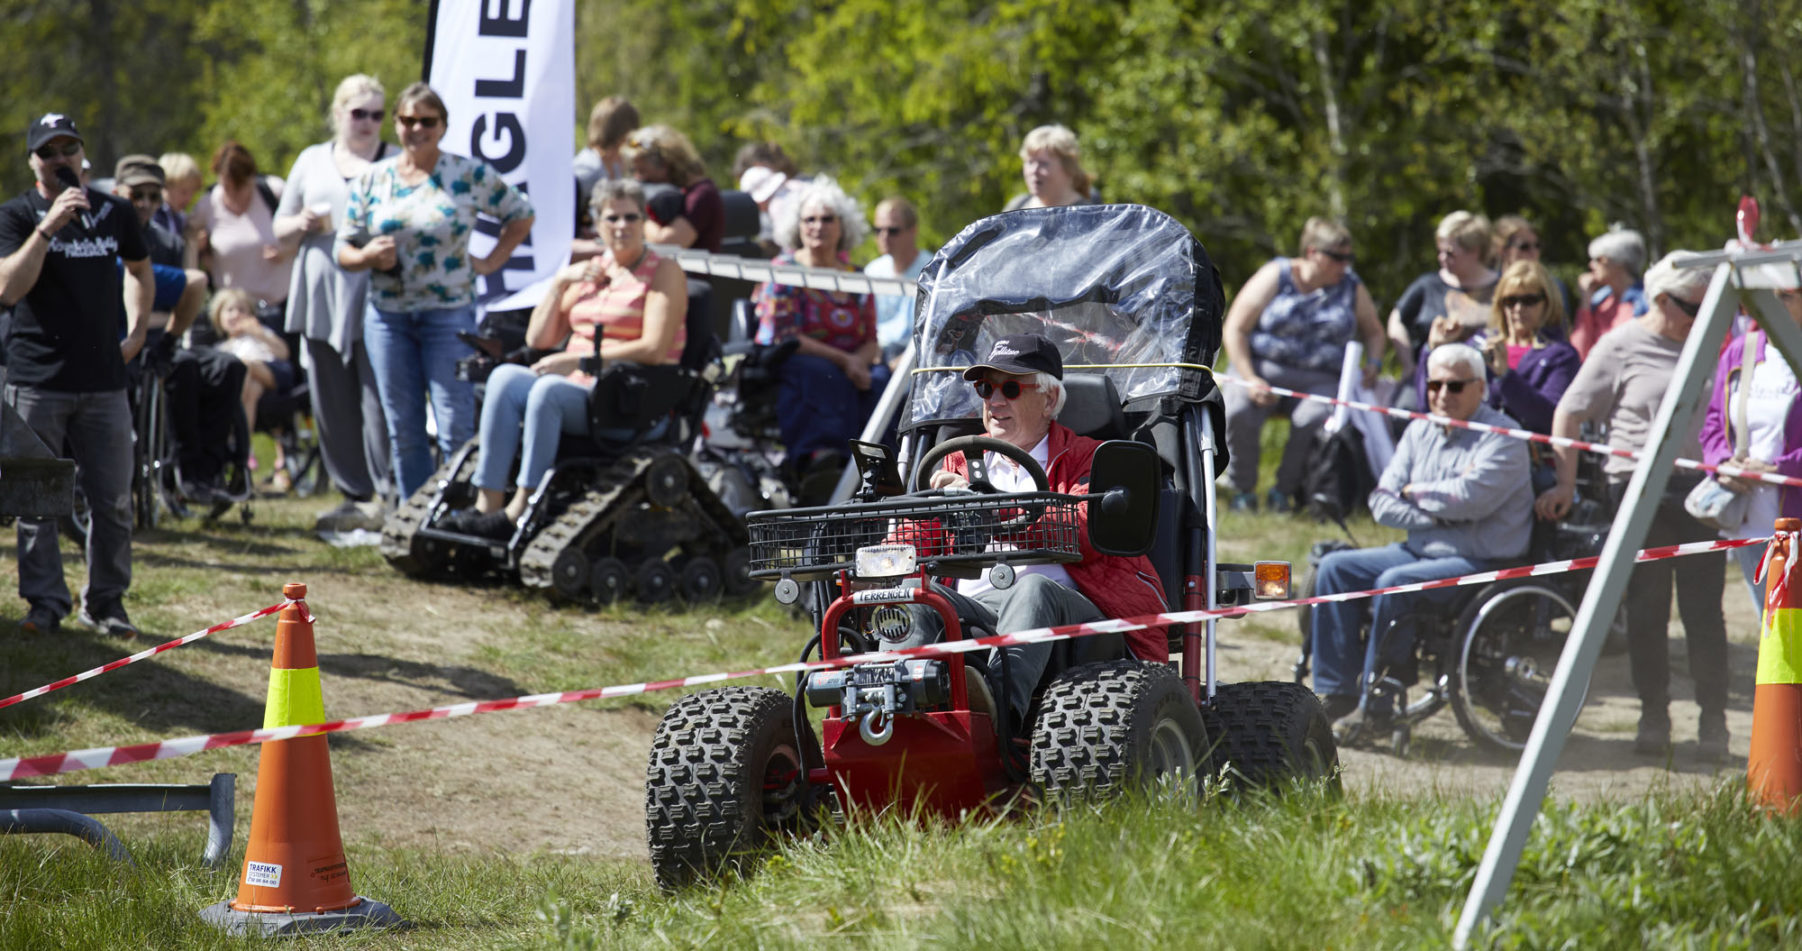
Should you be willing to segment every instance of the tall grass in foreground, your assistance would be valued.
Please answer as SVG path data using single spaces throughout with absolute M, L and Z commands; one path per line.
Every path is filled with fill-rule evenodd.
M 307 939 L 308 948 L 817 948 L 823 941 L 855 948 L 1019 947 L 1444 948 L 1495 818 L 1494 802 L 1365 799 L 1355 803 L 1305 790 L 1278 801 L 1245 801 L 1210 791 L 1201 797 L 1145 797 L 951 825 L 876 816 L 785 845 L 754 873 L 735 881 L 665 897 L 638 863 L 557 856 L 470 858 L 351 847 L 352 880 L 360 892 L 389 902 L 415 925 L 397 933 Z M 1798 947 L 1802 939 L 1802 822 L 1768 819 L 1745 806 L 1735 782 L 1702 796 L 1656 796 L 1632 803 L 1551 806 L 1537 823 L 1507 903 L 1478 946 L 1510 948 Z M 235 894 L 237 875 L 194 868 L 192 836 L 126 842 L 140 864 L 130 872 L 71 839 L 0 837 L 0 948 L 219 948 L 289 944 L 226 938 L 198 922 L 197 909 Z

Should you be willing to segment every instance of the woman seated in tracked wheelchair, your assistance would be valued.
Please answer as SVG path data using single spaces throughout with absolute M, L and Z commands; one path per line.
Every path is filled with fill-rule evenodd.
M 606 254 L 563 268 L 532 316 L 524 348 L 487 377 L 479 434 L 388 521 L 383 553 L 407 574 L 515 572 L 527 586 L 549 588 L 562 599 L 612 601 L 634 590 L 641 601 L 656 602 L 680 594 L 699 602 L 745 588 L 742 524 L 716 499 L 683 454 L 711 388 L 704 371 L 718 353 L 703 310 L 689 312 L 686 280 L 675 261 L 658 257 L 645 243 L 645 196 L 637 183 L 613 181 L 598 184 L 592 199 Z
M 945 245 L 920 278 L 913 343 L 918 360 L 900 426 L 906 480 L 881 445 L 856 444 L 862 490 L 847 505 L 753 513 L 749 518 L 752 576 L 775 581 L 778 601 L 808 604 L 821 658 L 838 666 L 799 675 L 792 693 L 746 686 L 707 691 L 677 701 L 657 731 L 647 777 L 647 828 L 657 879 L 668 888 L 712 874 L 775 833 L 803 827 L 821 799 L 956 818 L 1018 798 L 1075 796 L 1157 781 L 1185 782 L 1230 763 L 1252 782 L 1334 774 L 1337 756 L 1327 721 L 1311 692 L 1295 684 L 1216 682 L 1211 624 L 1156 624 L 1168 604 L 1199 609 L 1252 598 L 1253 565 L 1220 565 L 1213 560 L 1214 494 L 1224 410 L 1208 371 L 1220 341 L 1222 298 L 1215 272 L 1200 244 L 1170 217 L 1137 205 L 1022 209 L 978 221 Z M 1053 643 L 1021 643 L 917 657 L 891 651 L 1043 627 L 1151 615 L 1150 624 Z M 808 704 L 827 710 L 817 739 L 804 709 Z M 1262 593 L 1286 596 L 1286 575 Z M 743 729 L 702 730 L 724 721 Z

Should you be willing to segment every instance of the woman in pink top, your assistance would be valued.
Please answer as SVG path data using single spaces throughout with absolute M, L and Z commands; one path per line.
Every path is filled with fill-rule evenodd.
M 500 538 L 511 536 L 530 496 L 549 470 L 563 432 L 605 439 L 629 440 L 634 432 L 589 432 L 587 401 L 595 379 L 580 370 L 581 358 L 595 355 L 595 335 L 599 332 L 602 363 L 625 361 L 653 365 L 677 362 L 685 344 L 686 281 L 680 266 L 651 252 L 645 242 L 646 205 L 642 187 L 633 179 L 598 181 L 590 199 L 605 253 L 561 269 L 532 315 L 526 343 L 539 349 L 563 348 L 529 366 L 510 364 L 499 366 L 487 380 L 478 438 L 479 449 L 474 482 L 480 492 L 475 510 L 450 515 L 446 526 L 469 534 Z M 516 452 L 521 458 L 516 490 L 508 501 L 509 474 Z
M 192 215 L 192 225 L 197 231 L 200 248 L 216 289 L 239 288 L 258 302 L 258 319 L 278 333 L 284 330 L 283 310 L 289 293 L 293 251 L 282 246 L 274 230 L 275 213 L 283 186 L 281 178 L 259 175 L 257 162 L 247 148 L 230 139 L 218 148 L 211 163 L 219 182 L 201 197 Z

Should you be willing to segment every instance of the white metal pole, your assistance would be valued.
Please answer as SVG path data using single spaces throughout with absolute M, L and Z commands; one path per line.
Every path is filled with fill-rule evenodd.
M 1512 782 L 1455 931 L 1454 946 L 1461 951 L 1468 948 L 1472 934 L 1506 894 L 1535 817 L 1540 811 L 1552 770 L 1578 714 L 1603 641 L 1620 604 L 1633 567 L 1633 555 L 1642 544 L 1674 465 L 1682 435 L 1690 432 L 1698 397 L 1712 374 L 1723 335 L 1736 312 L 1736 297 L 1730 291 L 1732 264 L 1718 264 L 1701 307 L 1701 315 L 1682 349 L 1672 384 L 1655 419 L 1647 455 L 1631 479 L 1566 644 Z

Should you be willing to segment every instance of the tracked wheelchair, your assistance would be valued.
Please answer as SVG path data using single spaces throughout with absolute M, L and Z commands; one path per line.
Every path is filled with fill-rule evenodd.
M 744 525 L 717 497 L 687 455 L 720 372 L 720 348 L 705 306 L 690 306 L 685 317 L 687 339 L 681 359 L 675 365 L 645 366 L 627 362 L 600 363 L 598 352 L 583 368 L 597 377 L 588 399 L 590 431 L 629 429 L 636 434 L 624 442 L 563 434 L 553 464 L 530 494 L 526 512 L 510 537 L 496 540 L 458 532 L 445 522 L 450 512 L 472 506 L 478 493 L 473 481 L 479 444 L 472 439 L 387 520 L 381 545 L 384 556 L 398 569 L 415 577 L 504 576 L 565 601 L 608 604 L 630 595 L 649 605 L 678 598 L 693 604 L 751 591 Z M 480 353 L 465 371 L 474 380 L 492 369 L 492 356 Z M 501 358 L 530 363 L 532 351 L 511 351 Z

